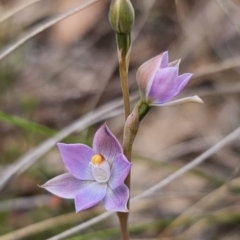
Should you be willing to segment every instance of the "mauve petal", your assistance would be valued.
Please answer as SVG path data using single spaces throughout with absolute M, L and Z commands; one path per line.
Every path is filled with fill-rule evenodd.
M 149 60 L 140 66 L 136 74 L 136 80 L 137 80 L 140 91 L 144 98 L 145 96 L 146 98 L 147 86 L 150 81 L 151 82 L 160 66 L 162 61 L 162 55 L 164 54 L 159 54 L 159 55 Z
M 94 151 L 98 154 L 101 154 L 108 162 L 111 165 L 113 161 L 116 156 L 122 153 L 122 148 L 120 144 L 113 134 L 111 132 L 107 126 L 106 124 L 103 124 L 94 135 L 93 143 L 93 147 Z
M 82 181 L 74 177 L 70 174 L 69 173 L 65 173 L 65 174 L 60 175 L 48 181 L 40 187 L 44 188 L 50 192 L 62 198 L 70 199 L 74 199 L 78 192 L 80 191 L 81 187 L 85 186 L 87 184 L 91 183 L 91 181 Z
M 107 193 L 104 199 L 103 200 L 105 208 L 109 211 L 128 212 L 127 206 L 127 202 L 129 198 L 129 190 L 128 188 L 124 183 L 117 188 L 113 190 L 110 188 L 107 189 Z
M 56 145 L 58 145 L 64 164 L 68 171 L 75 177 L 81 180 L 94 180 L 94 178 L 92 174 L 90 163 L 92 156 L 95 154 L 93 150 L 89 147 L 85 145 L 81 144 L 67 144 L 59 143 Z
M 162 53 L 162 59 L 160 64 L 160 68 L 165 68 L 169 66 L 169 60 L 168 51 L 166 51 Z
M 107 184 L 97 183 L 98 182 L 93 182 L 93 183 L 81 189 L 80 190 L 76 196 L 75 199 L 75 204 L 76 212 L 78 212 L 89 208 L 92 207 L 102 200 L 106 195 L 107 189 Z
M 129 173 L 131 166 L 132 165 L 123 154 L 119 155 L 118 155 L 113 162 L 111 172 L 111 176 L 109 180 L 109 186 L 113 189 L 117 188 L 119 186 L 124 183 L 124 181 Z
M 178 77 L 178 81 L 180 84 L 178 87 L 178 93 L 180 93 L 187 84 L 193 75 L 194 74 L 188 73 L 184 73 L 186 74 L 183 74 Z
M 179 84 L 177 83 L 178 75 L 178 68 L 174 67 L 169 67 L 162 69 L 158 70 L 151 84 L 149 81 L 149 87 L 148 85 L 149 90 L 148 99 L 150 103 L 163 103 L 167 101 L 172 98 L 175 94 L 176 88 L 176 83 L 178 88 Z
M 166 91 L 166 93 L 161 97 L 163 98 L 156 100 L 158 101 L 154 101 L 149 105 L 154 106 L 163 106 L 167 102 L 179 94 L 187 84 L 192 76 L 194 74 L 187 73 L 186 74 L 182 74 L 182 75 L 177 77 L 175 82 L 172 86 L 172 89 L 170 91 Z M 164 99 L 164 103 L 163 101 Z

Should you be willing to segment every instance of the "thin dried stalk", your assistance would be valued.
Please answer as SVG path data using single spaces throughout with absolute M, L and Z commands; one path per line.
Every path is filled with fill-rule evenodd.
M 101 0 L 90 0 L 86 2 L 58 16 L 51 19 L 44 23 L 39 26 L 38 26 L 28 33 L 25 36 L 18 40 L 14 43 L 9 46 L 0 53 L 0 60 L 2 60 L 15 50 L 34 37 L 40 33 L 44 31 L 52 26 L 69 17 L 88 7 L 93 4 Z
M 44 0 L 32 0 L 32 1 L 25 3 L 11 10 L 5 14 L 3 14 L 0 18 L 0 23 L 4 22 L 5 21 L 13 16 L 18 13 L 34 4 L 38 2 L 42 1 Z

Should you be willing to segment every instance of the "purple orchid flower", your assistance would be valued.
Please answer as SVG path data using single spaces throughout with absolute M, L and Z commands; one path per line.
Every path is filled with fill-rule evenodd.
M 193 74 L 189 73 L 186 73 L 179 76 L 179 68 L 180 60 L 172 61 L 174 62 L 169 63 L 168 56 L 168 52 L 163 52 L 163 53 L 151 59 L 140 66 L 137 72 L 136 78 L 140 89 L 141 98 L 145 102 L 150 106 L 174 105 L 185 102 L 202 102 L 202 100 L 197 96 L 185 98 L 167 103 L 170 100 L 179 94 L 188 83 Z
M 122 147 L 118 141 L 108 128 L 105 123 L 95 134 L 93 142 L 93 149 L 83 144 L 69 144 L 57 143 L 64 163 L 69 172 L 58 176 L 50 180 L 41 186 L 50 192 L 60 197 L 70 199 L 75 199 L 75 204 L 76 212 L 78 212 L 91 207 L 103 200 L 106 210 L 112 211 L 127 212 L 127 202 L 129 198 L 129 190 L 123 182 L 129 173 L 131 165 L 123 154 Z

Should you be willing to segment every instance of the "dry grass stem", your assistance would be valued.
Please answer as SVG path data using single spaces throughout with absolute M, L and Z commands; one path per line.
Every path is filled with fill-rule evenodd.
M 28 2 L 26 2 L 26 3 L 19 6 L 13 9 L 6 13 L 1 16 L 0 17 L 0 23 L 4 22 L 5 21 L 10 18 L 16 14 L 20 12 L 28 7 L 29 7 L 34 4 L 38 2 L 42 1 L 44 0 L 32 0 Z
M 28 41 L 42 32 L 70 16 L 71 16 L 88 7 L 98 1 L 100 0 L 88 0 L 88 1 L 60 15 L 51 19 L 44 23 L 39 26 L 38 26 L 19 40 L 7 47 L 0 52 L 0 61 L 2 60 L 18 48 Z

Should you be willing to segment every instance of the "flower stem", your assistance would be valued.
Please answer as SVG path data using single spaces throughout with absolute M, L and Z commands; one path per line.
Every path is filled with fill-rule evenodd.
M 126 213 L 122 212 L 117 212 L 118 217 L 119 219 L 121 231 L 122 236 L 122 240 L 128 240 L 130 239 L 129 236 L 128 221 L 129 213 L 127 212 L 128 213 L 124 212 Z
M 146 115 L 150 109 L 150 107 L 145 103 L 140 100 L 135 107 L 132 112 L 128 117 L 125 123 L 124 129 L 123 144 L 123 148 L 124 154 L 131 163 L 132 148 L 133 144 L 133 143 L 138 131 L 140 122 Z M 117 212 L 119 218 L 122 234 L 122 239 L 125 240 L 129 240 L 128 225 L 128 219 L 129 213 L 127 213 Z M 131 173 L 132 172 L 130 172 L 125 181 L 125 183 L 128 187 L 130 191 Z M 130 208 L 129 200 L 127 204 L 128 209 Z
M 131 35 L 129 34 L 125 34 L 117 33 L 116 36 L 117 43 L 118 49 L 119 66 L 119 70 L 120 74 L 122 91 L 124 103 L 125 117 L 126 120 L 129 115 L 130 115 L 130 105 L 129 94 L 128 75 L 129 62 L 131 47 Z
M 126 34 L 116 33 L 116 38 L 118 49 L 119 68 L 121 83 L 121 84 L 124 103 L 125 121 L 126 120 L 130 114 L 130 106 L 129 93 L 128 76 L 129 62 L 131 47 L 131 36 L 130 34 Z M 129 240 L 128 220 L 129 214 L 129 213 L 118 212 L 117 214 L 119 218 L 122 236 L 122 240 Z M 129 143 L 123 143 L 123 151 L 129 162 L 131 162 L 131 149 L 129 149 L 128 144 Z M 127 178 L 126 177 L 125 183 L 128 187 L 130 192 L 130 172 Z M 127 205 L 129 209 L 129 200 Z

